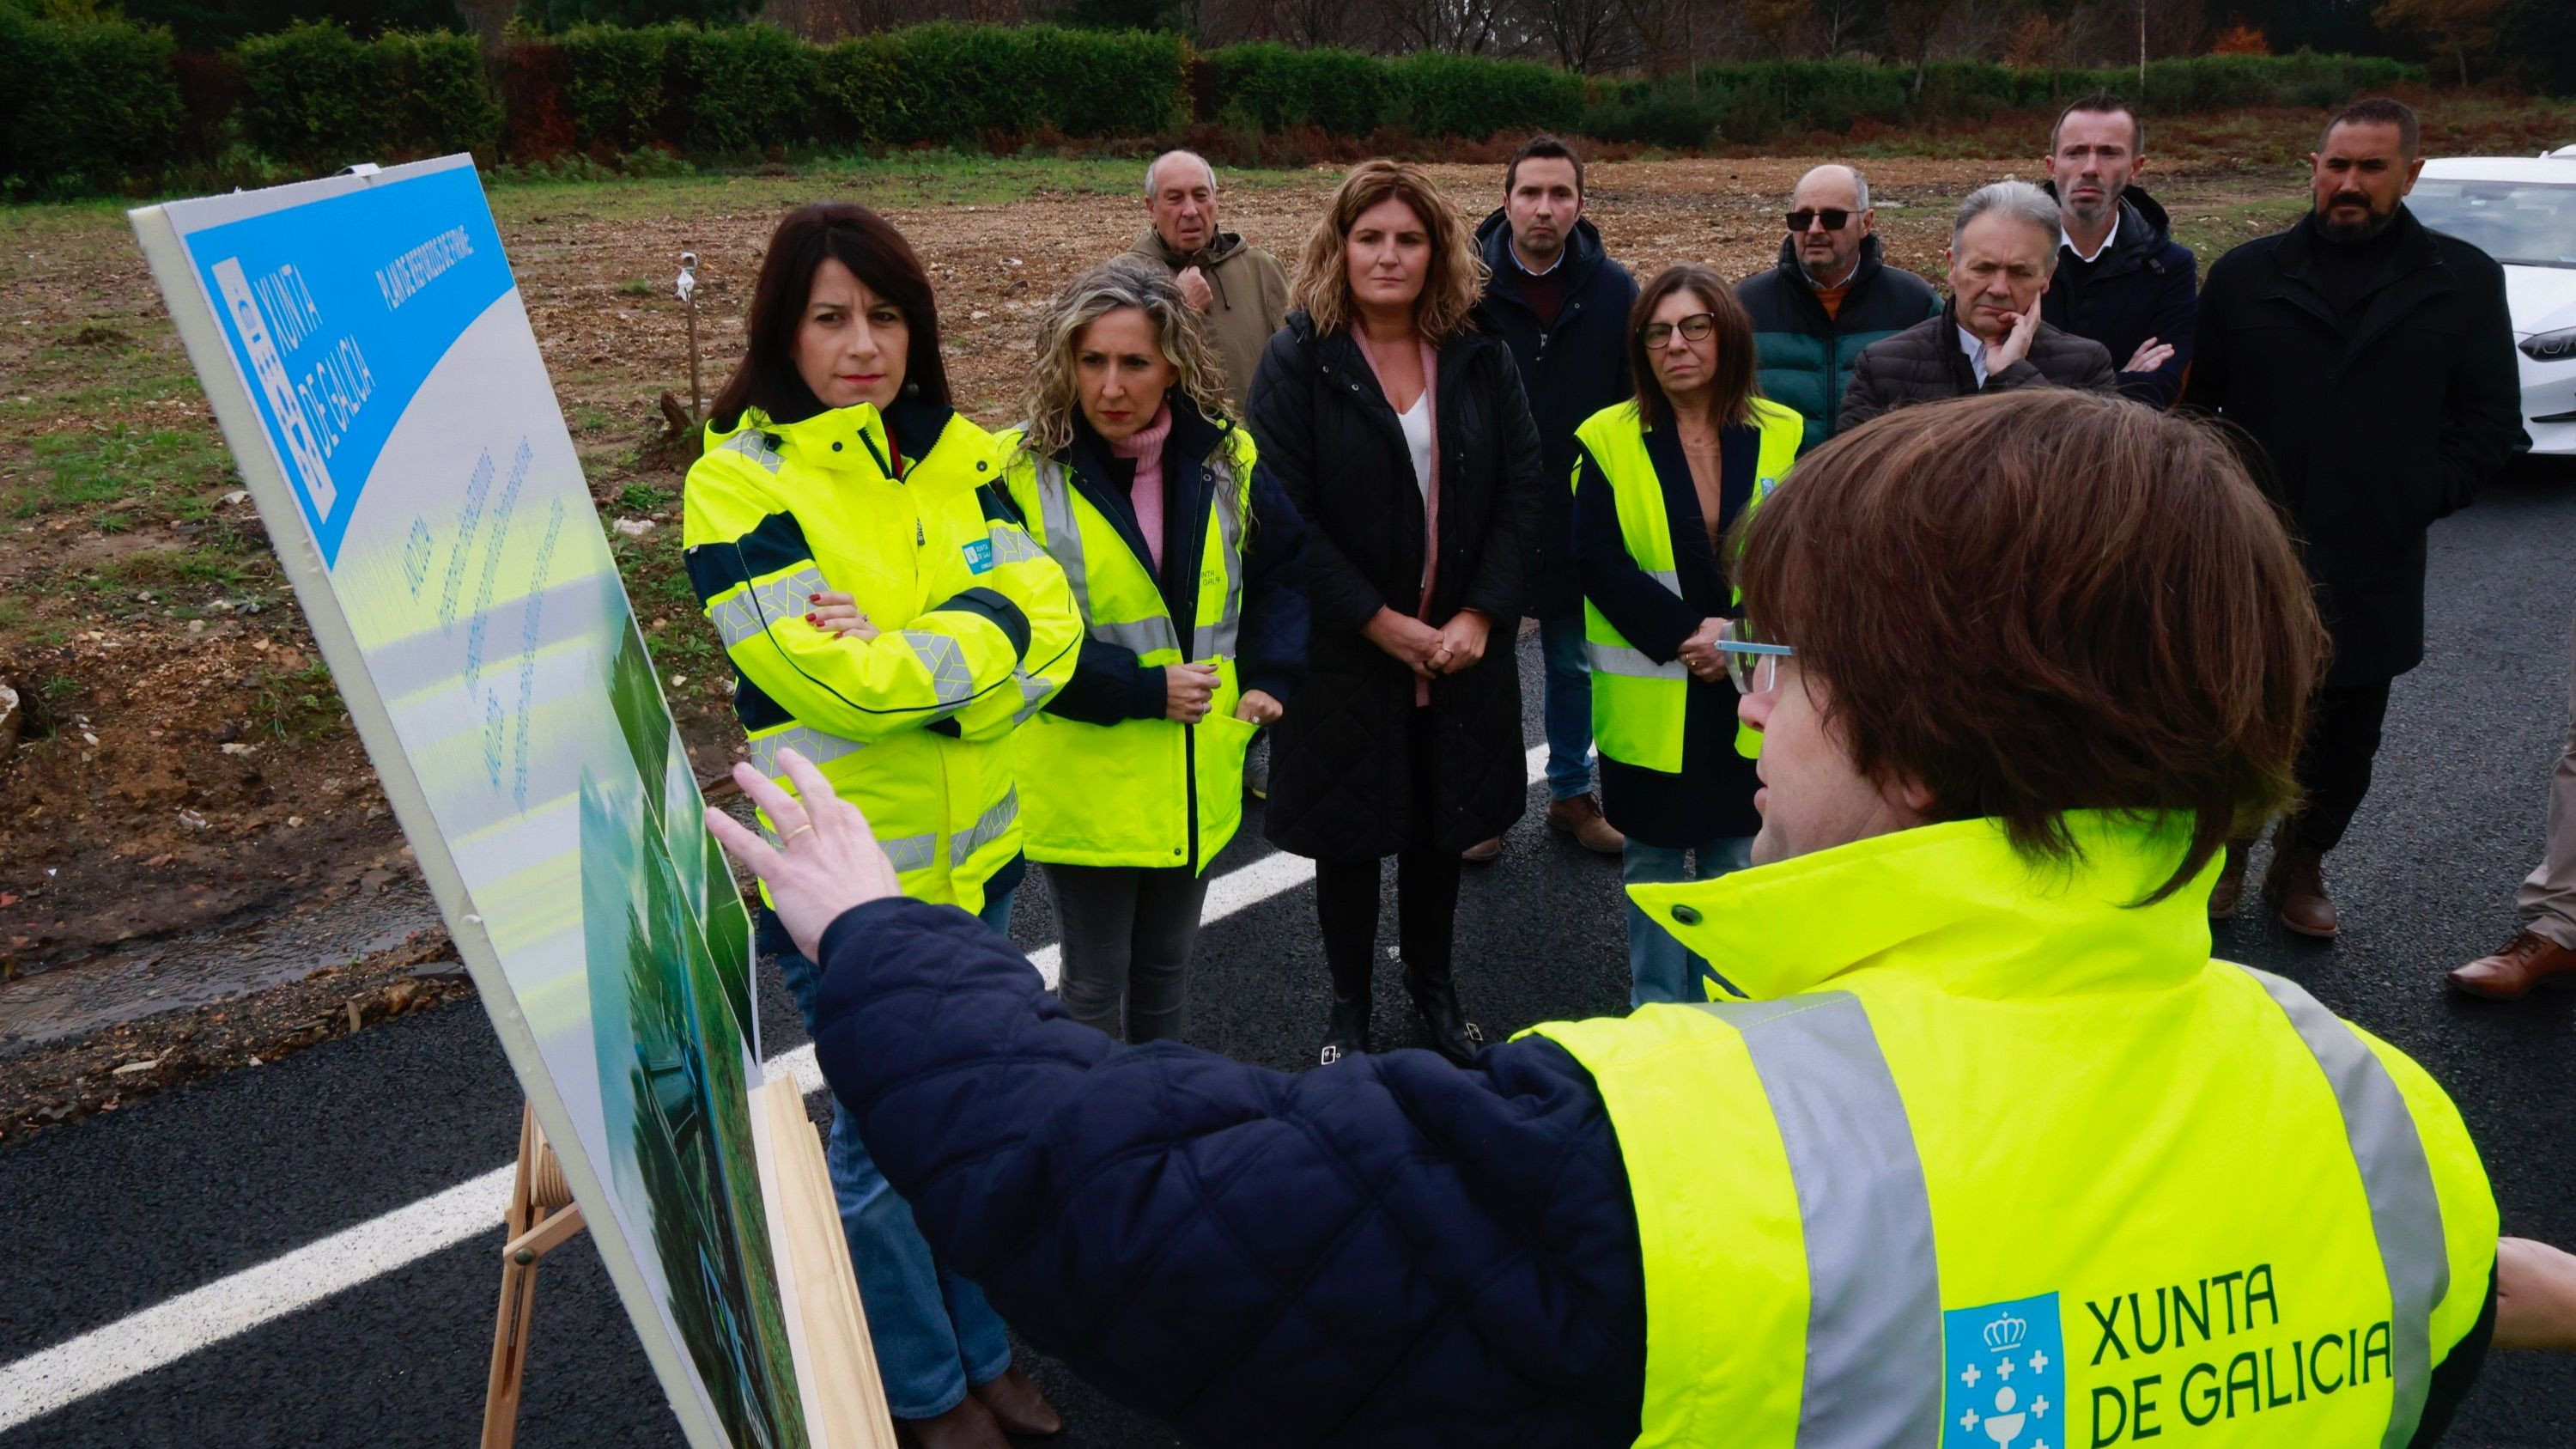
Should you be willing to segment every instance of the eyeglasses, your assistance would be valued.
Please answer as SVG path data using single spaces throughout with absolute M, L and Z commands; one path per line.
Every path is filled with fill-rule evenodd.
M 1704 341 L 1712 335 L 1716 324 L 1715 313 L 1701 312 L 1684 317 L 1677 323 L 1656 322 L 1647 324 L 1641 328 L 1639 334 L 1646 348 L 1652 351 L 1667 346 L 1676 328 L 1687 341 Z
M 1730 678 L 1741 695 L 1765 695 L 1776 688 L 1779 661 L 1795 655 L 1795 647 L 1738 637 L 1742 623 L 1729 620 L 1722 628 L 1714 647 L 1725 655 Z
M 1844 228 L 1852 213 L 1843 209 L 1826 209 L 1814 210 L 1803 209 L 1787 212 L 1784 218 L 1789 232 L 1802 233 L 1808 230 L 1811 223 L 1820 222 L 1825 230 L 1836 233 Z

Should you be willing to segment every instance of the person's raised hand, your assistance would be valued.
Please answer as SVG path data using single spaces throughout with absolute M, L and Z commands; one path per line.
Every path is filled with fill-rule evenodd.
M 1234 718 L 1259 726 L 1274 724 L 1284 713 L 1284 705 L 1268 692 L 1256 689 L 1242 693 L 1234 713 Z
M 2492 1343 L 2496 1348 L 2576 1351 L 2576 1256 L 2544 1243 L 2513 1237 L 2501 1237 L 2497 1243 L 2496 1278 L 2497 1304 Z
M 2144 340 L 2121 371 L 2132 374 L 2153 372 L 2171 360 L 2177 351 L 2172 345 L 2160 342 L 2157 338 L 2150 337 Z
M 1987 356 L 1988 378 L 2026 359 L 2041 318 L 2036 308 L 2025 312 L 2000 314 L 2010 320 L 2010 329 L 2004 338 L 1990 347 Z
M 805 617 L 809 624 L 834 634 L 863 640 L 876 638 L 880 632 L 857 606 L 850 594 L 827 591 L 808 595 L 810 608 Z
M 1215 665 L 1196 663 L 1177 663 L 1164 666 L 1167 700 L 1165 718 L 1185 724 L 1195 723 L 1206 715 L 1219 680 Z
M 1439 646 L 1435 649 L 1433 667 L 1436 672 L 1447 674 L 1463 672 L 1480 662 L 1488 642 L 1491 625 L 1491 619 L 1479 610 L 1465 609 L 1455 615 L 1437 631 Z
M 1213 289 L 1200 267 L 1193 265 L 1183 269 L 1175 275 L 1174 280 L 1178 288 L 1191 307 L 1201 312 L 1209 311 L 1214 305 Z
M 779 761 L 798 792 L 793 797 L 747 762 L 736 762 L 732 775 L 743 791 L 766 815 L 780 842 L 774 847 L 749 828 L 713 807 L 705 809 L 707 826 L 730 857 L 755 873 L 768 887 L 773 907 L 801 955 L 817 961 L 821 934 L 847 909 L 901 893 L 899 876 L 858 807 L 842 800 L 813 764 L 793 749 L 781 750 Z
M 1434 659 L 1444 643 L 1439 632 L 1417 618 L 1383 607 L 1363 626 L 1363 634 L 1375 645 L 1422 677 L 1432 677 L 1439 671 Z

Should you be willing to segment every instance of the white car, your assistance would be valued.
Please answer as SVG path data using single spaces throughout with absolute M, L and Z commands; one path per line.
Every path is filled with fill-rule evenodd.
M 2442 158 L 2428 161 L 2406 203 L 2425 226 L 2476 245 L 2503 264 L 2512 330 L 2519 353 L 2524 421 L 2534 454 L 2576 457 L 2576 145 L 2535 158 Z

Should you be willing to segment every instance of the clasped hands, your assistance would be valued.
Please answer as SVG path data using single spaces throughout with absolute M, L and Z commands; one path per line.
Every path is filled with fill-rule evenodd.
M 1186 724 L 1199 722 L 1208 713 L 1219 678 L 1215 665 L 1205 663 L 1185 663 L 1165 666 L 1166 706 L 1164 718 Z M 829 591 L 809 595 L 810 610 L 805 616 L 808 623 L 837 636 L 863 640 L 877 638 L 879 632 L 849 594 Z M 1268 692 L 1256 689 L 1243 693 L 1236 706 L 1233 718 L 1262 726 L 1274 723 L 1285 711 L 1281 703 Z
M 1716 683 L 1728 677 L 1727 654 L 1716 646 L 1724 638 L 1730 621 L 1712 616 L 1703 620 L 1699 628 L 1683 641 L 1677 651 L 1677 657 L 1694 678 L 1704 683 Z
M 1437 629 L 1421 620 L 1382 606 L 1361 630 L 1370 641 L 1424 679 L 1457 673 L 1477 665 L 1486 650 L 1492 620 L 1479 610 L 1463 609 Z

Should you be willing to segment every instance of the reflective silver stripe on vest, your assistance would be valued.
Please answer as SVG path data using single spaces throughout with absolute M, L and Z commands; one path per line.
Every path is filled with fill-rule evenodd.
M 936 698 L 940 705 L 954 705 L 967 699 L 973 692 L 972 678 L 963 658 L 963 650 L 955 640 L 944 635 L 922 630 L 904 630 L 899 634 L 931 676 Z
M 1740 1031 L 1775 1115 L 1799 1202 L 1810 1297 L 1797 1449 L 1856 1449 L 1940 1443 L 1944 1363 L 1938 1270 L 1926 1184 L 1903 1101 L 1858 998 L 1836 990 L 1773 1001 L 1694 1003 Z
M 1024 562 L 1043 557 L 1043 552 L 1021 527 L 997 520 L 988 523 L 988 536 L 992 549 L 992 561 L 998 566 Z
M 744 428 L 718 446 L 717 451 L 727 451 L 741 454 L 761 466 L 772 475 L 779 474 L 783 465 L 783 456 L 769 446 L 767 436 L 759 428 Z
M 1063 465 L 1053 459 L 1039 459 L 1034 467 L 1041 517 L 1047 540 L 1045 550 L 1065 573 L 1070 591 L 1085 622 L 1085 638 L 1122 647 L 1141 656 L 1159 651 L 1181 654 L 1181 643 L 1171 620 L 1165 614 L 1124 622 L 1100 622 L 1088 588 L 1087 558 L 1071 490 L 1066 484 Z M 1216 624 L 1193 629 L 1191 659 L 1208 659 L 1234 652 L 1239 634 L 1240 569 L 1230 568 L 1224 611 Z M 1219 507 L 1221 537 L 1231 560 L 1239 553 L 1240 519 Z M 1221 476 L 1220 485 L 1232 476 L 1230 465 Z
M 1092 622 L 1086 626 L 1086 638 L 1123 647 L 1141 656 L 1160 650 L 1178 654 L 1179 648 L 1176 636 L 1168 617 L 1156 616 L 1151 618 L 1121 623 Z M 1088 616 L 1090 607 L 1086 599 L 1082 604 L 1083 612 Z
M 780 751 L 791 748 L 817 766 L 858 752 L 867 747 L 864 742 L 824 732 L 809 726 L 798 725 L 749 740 L 750 761 L 761 773 L 774 779 L 782 777 L 785 772 L 778 758 Z
M 780 578 L 752 584 L 710 606 L 709 617 L 727 650 L 764 633 L 770 624 L 785 619 L 801 619 L 808 611 L 807 596 L 830 588 L 818 568 L 808 565 Z
M 1609 645 L 1586 639 L 1585 647 L 1588 661 L 1593 671 L 1617 676 L 1687 682 L 1688 668 L 1678 660 L 1667 664 L 1657 664 L 1639 651 L 1623 645 Z
M 935 864 L 937 856 L 937 838 L 934 832 L 902 837 L 880 838 L 879 844 L 886 853 L 891 864 L 901 873 L 926 869 Z
M 980 816 L 970 827 L 952 836 L 950 856 L 952 869 L 962 869 L 978 849 L 1003 835 L 1017 820 L 1019 808 L 1016 796 L 1016 788 L 1007 788 L 1004 797 Z
M 1230 451 L 1212 471 L 1214 491 L 1212 505 L 1218 528 L 1218 544 L 1227 574 L 1219 617 L 1213 625 L 1202 622 L 1193 631 L 1191 659 L 1203 661 L 1235 656 L 1239 651 L 1240 621 L 1243 585 L 1242 550 L 1244 519 L 1240 501 L 1240 485 Z
M 2245 967 L 2279 1005 L 2319 1064 L 2334 1091 L 2362 1179 L 2392 1301 L 2391 1341 L 2392 1409 L 2382 1442 L 2389 1449 L 2411 1442 L 2428 1395 L 2431 1368 L 2430 1317 L 2450 1286 L 2450 1271 L 2438 1193 L 2416 1123 L 2402 1093 L 2376 1054 L 2343 1022 L 2294 982 Z
M 1643 571 L 1652 579 L 1677 596 L 1681 594 L 1677 571 L 1669 569 L 1657 570 L 1649 569 Z
M 1014 679 L 1021 692 L 1023 704 L 1013 717 L 1015 724 L 1023 723 L 1040 711 L 1051 692 L 1052 687 L 1049 681 L 1029 675 L 1024 671 L 1014 669 Z

